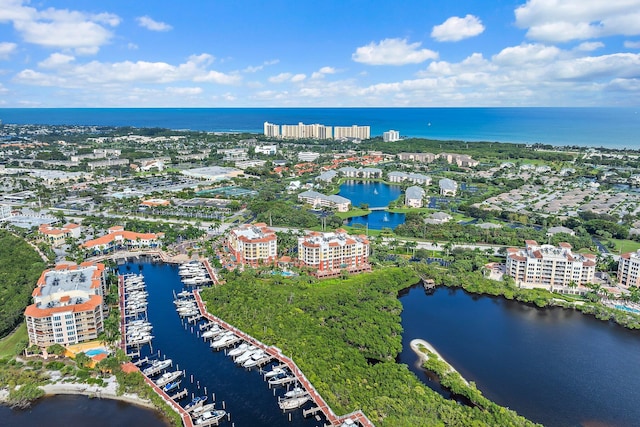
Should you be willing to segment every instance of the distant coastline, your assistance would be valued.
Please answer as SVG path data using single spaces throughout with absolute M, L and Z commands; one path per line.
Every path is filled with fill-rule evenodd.
M 534 144 L 539 143 L 556 146 L 600 147 L 618 149 L 640 149 L 640 108 L 592 107 L 579 108 L 549 107 L 456 108 L 416 107 L 398 108 L 369 107 L 365 108 L 0 108 L 0 119 L 4 125 L 18 124 L 109 126 L 114 127 L 160 128 L 215 132 L 233 132 L 262 133 L 264 121 L 295 124 L 299 122 L 310 123 L 330 123 L 338 126 L 371 125 L 371 136 L 379 136 L 390 129 L 398 130 L 403 137 L 415 137 L 446 141 L 451 140 L 475 142 L 479 141 Z

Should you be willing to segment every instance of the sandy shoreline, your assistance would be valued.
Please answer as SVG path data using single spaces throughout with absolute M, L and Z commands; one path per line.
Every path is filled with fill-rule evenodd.
M 45 397 L 57 395 L 82 395 L 97 398 L 103 398 L 121 401 L 157 411 L 157 409 L 152 402 L 141 398 L 136 394 L 127 394 L 117 395 L 117 381 L 115 377 L 105 378 L 106 387 L 81 383 L 65 383 L 59 382 L 45 385 L 40 387 L 45 393 Z M 0 389 L 0 403 L 7 403 L 9 394 L 8 390 L 4 389 Z
M 458 373 L 464 382 L 469 385 L 468 381 L 452 366 L 443 358 L 431 344 L 424 340 L 420 339 L 415 339 L 410 342 L 410 346 L 413 351 L 419 356 L 420 360 L 420 366 L 424 365 L 424 362 L 428 360 L 428 355 L 420 350 L 419 346 L 422 346 L 435 355 L 439 359 L 448 365 L 450 369 L 450 372 Z

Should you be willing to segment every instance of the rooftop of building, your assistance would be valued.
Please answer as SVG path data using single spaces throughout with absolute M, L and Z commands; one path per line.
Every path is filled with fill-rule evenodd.
M 65 293 L 80 290 L 88 293 L 92 289 L 100 286 L 100 277 L 105 265 L 88 263 L 87 264 L 75 265 L 62 265 L 58 266 L 54 269 L 44 271 L 38 281 L 38 285 L 33 292 L 33 296 L 46 297 L 58 293 Z

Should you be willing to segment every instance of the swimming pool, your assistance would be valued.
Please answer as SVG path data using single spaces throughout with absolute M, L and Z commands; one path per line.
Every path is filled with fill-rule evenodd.
M 631 312 L 636 314 L 640 314 L 640 310 L 628 307 L 624 305 L 616 304 L 618 305 L 614 305 L 615 308 L 621 310 Z
M 91 349 L 85 351 L 85 354 L 90 357 L 93 357 L 100 354 L 107 354 L 107 356 L 110 352 L 109 350 L 103 347 L 100 347 Z

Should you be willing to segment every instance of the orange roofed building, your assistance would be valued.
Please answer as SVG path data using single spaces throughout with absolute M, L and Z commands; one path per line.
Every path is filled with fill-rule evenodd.
M 43 236 L 53 246 L 58 246 L 64 244 L 66 239 L 69 237 L 74 238 L 79 238 L 82 231 L 82 227 L 79 224 L 69 223 L 61 227 L 54 227 L 49 224 L 41 224 L 38 230 L 39 234 Z
M 265 223 L 257 223 L 253 224 L 244 224 L 236 228 L 231 229 L 227 237 L 227 247 L 231 255 L 235 258 L 235 262 L 242 265 L 250 265 L 255 267 L 260 263 L 271 263 L 276 261 L 277 257 L 277 237 L 274 231 L 268 228 Z
M 161 244 L 160 240 L 164 235 L 164 233 L 140 233 L 124 230 L 124 226 L 115 226 L 108 229 L 108 234 L 86 242 L 81 245 L 82 248 L 103 253 L 110 252 L 116 249 L 124 248 L 159 247 Z
M 514 278 L 517 283 L 524 284 L 555 286 L 567 286 L 573 282 L 577 285 L 583 285 L 593 282 L 595 273 L 596 263 L 596 255 L 588 254 L 573 253 L 571 245 L 567 242 L 559 243 L 558 247 L 551 245 L 539 245 L 535 240 L 525 240 L 525 249 L 507 248 L 506 274 Z
M 312 268 L 316 277 L 334 277 L 339 275 L 344 269 L 350 273 L 357 273 L 371 270 L 371 266 L 368 261 L 370 244 L 368 238 L 363 235 L 349 235 L 345 230 L 339 229 L 334 232 L 326 233 L 312 232 L 303 237 L 298 238 L 298 253 L 300 266 Z
M 45 347 L 55 344 L 68 345 L 96 339 L 104 329 L 104 312 L 103 297 L 106 285 L 105 264 L 86 262 L 79 265 L 60 265 L 52 269 L 45 270 L 41 275 L 32 294 L 33 303 L 26 308 L 24 313 L 30 344 Z

